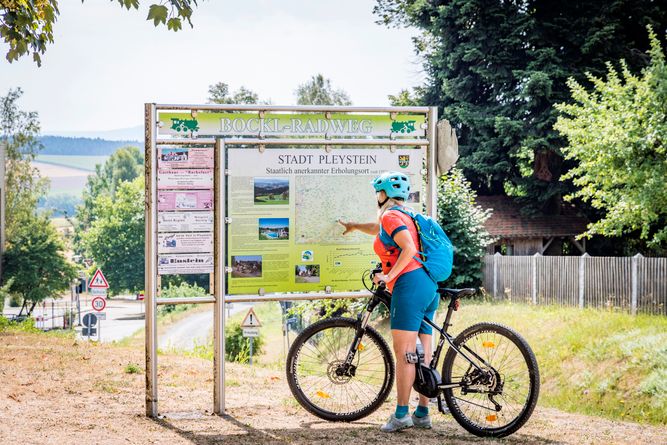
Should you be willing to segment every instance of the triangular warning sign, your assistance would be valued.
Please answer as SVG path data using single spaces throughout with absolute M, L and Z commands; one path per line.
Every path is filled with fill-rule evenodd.
M 89 283 L 88 287 L 91 288 L 105 288 L 103 289 L 109 288 L 109 285 L 105 277 L 100 269 L 97 269 L 95 273 Z
M 258 327 L 262 326 L 254 311 L 251 307 L 248 312 L 244 318 L 242 324 L 241 322 L 241 327 L 246 328 L 254 327 Z

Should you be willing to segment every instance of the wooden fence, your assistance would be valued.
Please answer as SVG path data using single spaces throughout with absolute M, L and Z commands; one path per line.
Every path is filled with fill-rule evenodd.
M 638 254 L 633 257 L 594 257 L 587 254 L 580 256 L 543 256 L 539 254 L 532 256 L 505 256 L 498 254 L 485 256 L 483 263 L 483 286 L 494 298 L 538 304 L 551 304 L 571 306 L 620 309 L 634 314 L 641 313 L 667 315 L 667 258 L 647 258 Z

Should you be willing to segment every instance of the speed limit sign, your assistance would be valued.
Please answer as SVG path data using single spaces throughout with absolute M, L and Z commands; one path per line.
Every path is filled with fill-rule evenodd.
M 94 298 L 93 298 L 91 303 L 94 310 L 99 311 L 100 311 L 104 310 L 106 305 L 106 301 L 104 298 L 100 297 L 96 297 Z

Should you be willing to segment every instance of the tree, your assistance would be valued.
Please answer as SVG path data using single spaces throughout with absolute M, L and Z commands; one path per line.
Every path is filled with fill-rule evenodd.
M 647 63 L 642 51 L 649 47 L 643 27 L 649 22 L 662 31 L 667 24 L 667 10 L 651 0 L 634 1 L 620 0 L 603 7 L 600 1 L 584 0 L 575 2 L 460 0 L 427 1 L 407 0 L 378 0 L 374 10 L 380 22 L 389 25 L 418 27 L 422 33 L 416 40 L 415 49 L 423 58 L 427 79 L 418 102 L 439 106 L 441 112 L 457 129 L 461 157 L 458 164 L 480 194 L 510 194 L 536 212 L 559 213 L 562 194 L 573 191 L 573 185 L 558 180 L 574 163 L 564 160 L 560 150 L 565 144 L 564 138 L 552 128 L 558 114 L 552 104 L 567 101 L 570 97 L 565 81 L 570 77 L 585 82 L 584 71 L 597 76 L 605 70 L 605 61 L 624 57 L 632 70 L 641 67 Z
M 341 89 L 335 89 L 331 84 L 331 80 L 326 78 L 321 74 L 317 74 L 311 78 L 308 82 L 300 85 L 295 92 L 298 105 L 338 105 L 342 106 L 351 105 L 352 103 L 345 91 Z
M 47 215 L 32 215 L 22 219 L 15 229 L 12 237 L 8 239 L 6 252 L 3 258 L 4 280 L 8 283 L 12 282 L 8 289 L 12 294 L 19 295 L 23 300 L 24 308 L 33 303 L 28 310 L 28 316 L 36 304 L 49 297 L 57 297 L 59 293 L 67 290 L 76 276 L 76 269 L 63 255 L 64 246 L 63 242 L 55 228 L 51 223 Z
M 36 112 L 27 112 L 19 109 L 18 102 L 23 93 L 20 88 L 10 89 L 7 95 L 0 98 L 0 123 L 1 127 L 0 142 L 5 144 L 6 168 L 6 201 L 5 205 L 6 217 L 6 237 L 9 241 L 13 236 L 16 228 L 20 226 L 19 222 L 29 218 L 34 214 L 39 198 L 45 195 L 48 187 L 48 180 L 39 177 L 39 171 L 31 165 L 41 147 L 38 138 L 40 127 L 38 116 Z
M 639 231 L 639 237 L 656 253 L 667 253 L 667 66 L 661 45 L 653 30 L 649 27 L 651 63 L 638 75 L 634 75 L 625 61 L 620 62 L 621 72 L 608 63 L 606 80 L 588 73 L 587 77 L 593 87 L 589 90 L 574 79 L 567 81 L 574 103 L 560 103 L 555 107 L 562 113 L 555 127 L 569 142 L 563 149 L 566 158 L 576 160 L 576 165 L 562 179 L 572 179 L 578 189 L 567 198 L 581 198 L 603 212 L 603 217 L 589 226 L 586 235 L 618 236 Z
M 116 189 L 113 197 L 108 194 L 99 194 L 95 200 L 92 209 L 92 222 L 89 229 L 81 235 L 81 240 L 86 254 L 94 259 L 97 266 L 103 268 L 110 285 L 109 291 L 113 294 L 117 294 L 125 290 L 136 291 L 144 287 L 144 181 L 142 177 L 129 182 L 121 182 Z
M 74 266 L 63 256 L 64 244 L 54 226 L 50 222 L 47 215 L 36 215 L 37 202 L 46 192 L 48 184 L 31 165 L 41 147 L 38 138 L 40 127 L 37 112 L 25 112 L 19 108 L 18 101 L 23 93 L 21 89 L 9 89 L 8 95 L 0 98 L 0 122 L 1 126 L 0 143 L 5 144 L 6 168 L 6 250 L 2 261 L 4 289 L 22 298 L 24 307 L 31 302 L 28 315 L 36 303 L 53 296 L 67 289 L 75 275 Z
M 0 36 L 10 47 L 5 57 L 10 63 L 31 52 L 34 60 L 41 67 L 41 56 L 45 53 L 47 44 L 54 43 L 53 26 L 60 13 L 58 7 L 58 0 L 27 1 L 23 0 L 0 0 Z M 197 6 L 197 0 L 164 0 L 159 3 L 150 4 L 147 19 L 152 20 L 155 26 L 166 25 L 169 30 L 177 31 L 181 29 L 183 21 L 187 21 L 192 28 L 191 18 L 193 6 Z M 121 7 L 139 9 L 140 0 L 115 0 Z
M 96 213 L 94 208 L 100 196 L 107 196 L 113 199 L 117 189 L 121 183 L 134 180 L 139 177 L 143 177 L 144 171 L 143 163 L 144 161 L 143 154 L 137 147 L 127 146 L 119 149 L 110 156 L 103 165 L 96 165 L 96 173 L 88 177 L 82 196 L 82 204 L 77 207 L 77 225 L 75 229 L 75 247 L 78 253 L 83 250 L 81 244 L 82 235 L 91 225 L 95 218 Z
M 454 168 L 441 177 L 439 184 L 438 201 L 438 220 L 441 225 L 455 247 L 453 271 L 446 284 L 451 287 L 474 287 L 480 285 L 482 278 L 482 265 L 481 258 L 485 255 L 487 245 L 492 242 L 492 238 L 485 229 L 484 224 L 490 216 L 490 211 L 484 210 L 475 203 L 476 194 L 471 188 L 460 169 Z
M 259 96 L 254 92 L 242 86 L 238 90 L 231 94 L 229 89 L 229 85 L 223 82 L 219 82 L 209 86 L 208 92 L 209 92 L 208 102 L 218 104 L 254 104 L 263 103 L 259 101 Z

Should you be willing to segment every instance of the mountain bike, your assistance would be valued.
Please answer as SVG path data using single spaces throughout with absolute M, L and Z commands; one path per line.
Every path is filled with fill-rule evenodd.
M 437 291 L 443 301 L 449 299 L 446 316 L 441 328 L 425 316 L 424 321 L 440 334 L 436 347 L 429 362 L 425 364 L 423 350 L 418 346 L 416 354 L 404 357 L 416 366 L 415 390 L 426 397 L 436 398 L 439 411 L 446 414 L 443 400 L 454 419 L 470 433 L 483 437 L 504 437 L 516 432 L 529 419 L 536 405 L 539 393 L 539 371 L 535 356 L 527 342 L 517 333 L 508 327 L 496 323 L 482 322 L 468 327 L 455 337 L 448 333 L 453 313 L 460 308 L 460 299 L 475 294 L 477 289 L 452 289 L 439 286 Z M 384 284 L 372 284 L 373 275 L 382 272 L 379 265 L 372 271 L 366 271 L 362 277 L 362 283 L 373 294 L 356 318 L 336 317 L 321 320 L 309 326 L 299 334 L 290 348 L 287 359 L 286 374 L 290 389 L 297 401 L 308 411 L 318 417 L 330 421 L 354 421 L 367 416 L 379 408 L 389 395 L 394 381 L 395 367 L 390 348 L 378 331 L 369 325 L 371 315 L 380 303 L 390 309 L 391 295 Z M 446 342 L 448 346 L 440 375 L 436 369 Z M 370 276 L 371 284 L 366 283 Z

